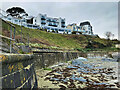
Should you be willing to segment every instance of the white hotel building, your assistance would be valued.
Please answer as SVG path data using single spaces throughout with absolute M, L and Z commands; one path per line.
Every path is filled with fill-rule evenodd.
M 46 29 L 48 31 L 52 32 L 52 31 L 60 33 L 64 34 L 62 33 L 71 34 L 71 29 L 67 29 L 65 23 L 65 18 L 60 18 L 62 17 L 57 18 L 47 17 L 47 15 L 45 14 L 38 14 L 38 16 L 33 19 L 33 24 L 35 25 L 39 25 L 39 27 L 43 28 L 41 29 Z
M 64 34 L 64 33 L 67 34 L 73 34 L 71 33 L 76 32 L 76 34 L 80 34 L 91 35 L 95 35 L 93 34 L 92 25 L 91 27 L 90 22 L 86 21 L 87 22 L 81 22 L 79 26 L 76 25 L 78 24 L 72 23 L 74 24 L 70 24 L 66 26 L 65 19 L 66 18 L 60 18 L 62 17 L 56 18 L 49 17 L 45 14 L 38 14 L 37 17 L 29 16 L 25 16 L 21 19 L 13 17 L 9 15 L 8 17 L 7 14 L 4 10 L 5 15 L 4 13 L 3 15 L 2 11 L 0 14 L 0 18 L 6 21 L 8 21 L 15 24 L 23 26 L 28 28 L 37 29 L 43 29 L 49 32 L 52 32 Z

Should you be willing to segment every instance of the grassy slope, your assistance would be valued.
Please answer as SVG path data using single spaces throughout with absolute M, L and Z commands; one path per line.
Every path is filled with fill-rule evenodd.
M 69 49 L 73 49 L 80 48 L 78 49 L 84 48 L 88 45 L 88 41 L 96 42 L 99 43 L 92 46 L 99 47 L 99 44 L 106 46 L 107 46 L 108 43 L 108 40 L 104 39 L 103 39 L 96 37 L 81 35 L 66 35 L 51 33 L 45 31 L 30 29 L 23 27 L 22 28 L 22 33 L 24 38 L 23 39 L 23 40 L 26 44 L 28 38 L 28 34 L 29 32 L 30 42 L 32 46 L 35 46 L 40 47 L 51 48 L 49 47 L 56 48 Z M 19 39 L 21 38 L 20 34 L 21 30 L 21 27 L 19 25 L 15 25 L 16 27 L 16 39 L 19 43 L 20 41 Z M 4 22 L 2 23 L 3 31 L 4 36 L 5 34 L 8 35 L 9 33 L 10 32 L 5 31 L 11 28 Z M 114 44 L 118 43 L 118 41 L 109 41 L 112 44 L 113 47 L 114 45 Z M 7 34 L 5 33 L 7 32 Z M 38 44 L 35 44 L 36 43 Z

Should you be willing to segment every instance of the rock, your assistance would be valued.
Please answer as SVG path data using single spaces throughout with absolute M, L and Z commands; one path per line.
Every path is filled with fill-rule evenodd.
M 66 81 L 67 82 L 63 81 L 62 82 L 63 84 L 68 85 L 68 82 Z
M 114 80 L 118 78 L 114 76 L 113 76 L 110 77 Z
M 65 78 L 68 77 L 73 76 L 69 73 L 63 73 L 63 75 Z
M 72 82 L 73 83 L 69 83 L 71 84 L 66 87 L 70 88 L 76 88 L 76 85 Z
M 110 84 L 109 87 L 115 88 L 116 85 L 114 84 Z
M 63 85 L 59 85 L 60 88 L 64 89 L 67 88 Z
M 67 88 L 79 88 L 92 87 L 99 88 L 97 87 L 103 88 L 108 86 L 109 87 L 115 87 L 115 85 L 119 87 L 120 84 L 116 83 L 110 83 L 111 80 L 111 82 L 117 79 L 117 76 L 113 75 L 114 73 L 113 68 L 110 68 L 113 66 L 108 67 L 108 66 L 104 68 L 100 66 L 102 65 L 100 64 L 104 64 L 103 63 L 95 62 L 91 64 L 91 61 L 90 63 L 86 60 L 79 60 L 82 59 L 81 57 L 78 59 L 73 60 L 72 65 L 60 67 L 62 65 L 58 65 L 58 67 L 54 68 L 55 69 L 50 72 L 46 74 L 45 80 L 49 80 L 52 81 L 53 86 L 54 86 L 59 83 L 60 86 L 58 86 L 62 89 Z M 103 83 L 101 82 L 108 82 L 108 85 Z M 110 85 L 112 86 L 109 86 Z
M 57 81 L 53 81 L 52 84 L 59 84 L 59 82 Z
M 43 88 L 48 88 L 48 86 L 43 86 Z
M 50 77 L 47 77 L 43 80 L 50 80 Z
M 120 88 L 120 82 L 117 82 L 115 83 L 118 88 Z

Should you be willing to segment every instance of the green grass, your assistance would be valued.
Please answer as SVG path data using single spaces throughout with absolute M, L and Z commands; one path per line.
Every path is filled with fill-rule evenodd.
M 115 44 L 120 43 L 120 41 L 111 41 L 110 39 L 108 43 L 108 40 L 99 38 L 99 37 L 84 35 L 69 35 L 63 34 L 65 35 L 59 34 L 57 34 L 48 32 L 35 29 L 30 29 L 23 27 L 22 26 L 22 30 L 23 40 L 24 44 L 27 44 L 28 36 L 29 34 L 30 46 L 42 48 L 58 49 L 76 50 L 81 51 L 88 51 L 92 49 L 90 48 L 85 49 L 87 48 L 85 47 L 89 45 L 89 41 L 91 41 L 95 44 L 92 45 L 92 47 L 102 48 L 102 49 L 106 47 L 107 49 L 109 44 L 111 44 L 112 48 L 113 46 L 114 48 Z M 16 41 L 21 44 L 19 39 L 21 38 L 21 27 L 19 25 L 15 25 L 16 29 Z M 8 30 L 8 31 L 10 30 L 10 26 L 7 24 L 3 22 L 2 23 L 3 30 Z
M 52 69 L 50 68 L 42 68 L 45 70 L 52 71 Z

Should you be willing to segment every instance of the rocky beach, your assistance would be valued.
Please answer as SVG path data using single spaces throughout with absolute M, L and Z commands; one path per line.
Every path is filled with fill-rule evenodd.
M 106 58 L 94 57 L 96 58 L 91 57 L 87 58 L 88 59 L 82 57 L 78 57 L 77 59 L 70 61 L 69 61 L 66 63 L 60 63 L 56 65 L 49 67 L 49 70 L 47 70 L 41 69 L 36 71 L 38 81 L 38 87 L 41 88 L 63 88 L 61 89 L 68 88 L 102 88 L 107 89 L 116 88 L 120 88 L 120 85 L 118 81 L 118 62 L 115 60 L 110 58 Z

